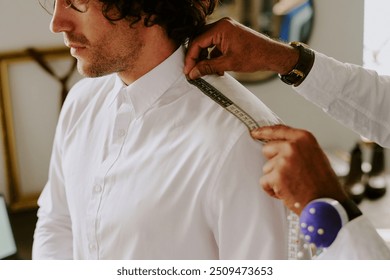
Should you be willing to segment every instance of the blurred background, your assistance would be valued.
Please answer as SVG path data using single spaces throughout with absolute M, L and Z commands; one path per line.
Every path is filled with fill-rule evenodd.
M 1 103 L 0 156 L 0 194 L 4 195 L 19 253 L 12 258 L 31 259 L 32 236 L 36 220 L 36 200 L 46 181 L 52 142 L 56 123 L 64 94 L 80 77 L 73 69 L 73 61 L 63 43 L 62 35 L 52 34 L 49 30 L 50 16 L 40 6 L 37 0 L 0 0 L 0 99 Z M 285 41 L 303 40 L 314 49 L 342 61 L 366 66 L 382 73 L 390 73 L 390 33 L 386 28 L 390 26 L 389 17 L 385 13 L 389 11 L 390 5 L 387 0 L 329 0 L 325 1 L 279 0 L 224 0 L 211 20 L 224 16 L 230 16 L 253 28 Z M 286 124 L 311 131 L 328 154 L 341 179 L 347 175 L 350 169 L 351 151 L 358 144 L 361 148 L 364 160 L 370 163 L 371 155 L 366 155 L 374 145 L 367 140 L 362 141 L 361 137 L 327 116 L 324 112 L 294 93 L 290 87 L 282 83 L 272 74 L 262 72 L 248 76 L 237 73 L 231 73 L 276 113 Z M 390 227 L 390 199 L 387 193 L 376 200 L 364 198 L 358 204 L 383 234 L 388 236 Z M 388 150 L 383 150 L 385 164 L 390 161 Z M 390 166 L 384 164 L 383 173 L 388 173 Z M 44 70 L 41 61 L 52 70 Z

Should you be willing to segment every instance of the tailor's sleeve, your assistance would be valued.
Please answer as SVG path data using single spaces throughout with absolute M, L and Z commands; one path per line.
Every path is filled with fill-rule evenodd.
M 390 147 L 390 110 L 388 110 L 388 104 L 390 104 L 390 76 L 379 75 L 374 71 L 366 69 L 357 65 L 342 63 L 332 58 L 326 56 L 320 53 L 316 52 L 314 65 L 307 77 L 300 86 L 292 88 L 297 92 L 308 100 L 320 107 L 328 114 L 335 119 L 359 134 L 386 147 Z
M 71 259 L 73 258 L 71 221 L 67 204 L 61 161 L 61 141 L 60 130 L 57 126 L 56 136 L 54 142 L 50 164 L 48 181 L 43 190 L 38 201 L 39 208 L 38 211 L 38 219 L 34 235 L 33 249 L 32 254 L 32 259 Z
M 267 195 L 259 185 L 259 179 L 261 175 L 264 161 L 261 151 L 262 144 L 252 139 L 246 130 L 232 146 L 227 153 L 225 158 L 221 162 L 221 167 L 215 182 L 215 187 L 209 196 L 210 200 L 208 204 L 211 214 L 209 221 L 218 245 L 220 259 L 287 259 L 287 225 L 286 210 L 280 201 Z
M 334 242 L 324 251 L 316 259 L 323 260 L 375 260 L 390 259 L 390 250 L 386 243 L 379 235 L 368 218 L 363 215 L 356 218 L 344 225 L 338 234 Z

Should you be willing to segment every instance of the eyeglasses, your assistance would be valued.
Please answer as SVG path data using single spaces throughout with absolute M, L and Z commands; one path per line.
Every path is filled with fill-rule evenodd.
M 83 13 L 87 12 L 88 8 L 88 4 L 89 0 L 64 0 L 64 7 L 67 8 L 71 8 L 77 11 L 78 12 Z M 55 14 L 54 13 L 55 8 L 57 0 L 38 0 L 40 5 L 51 15 Z

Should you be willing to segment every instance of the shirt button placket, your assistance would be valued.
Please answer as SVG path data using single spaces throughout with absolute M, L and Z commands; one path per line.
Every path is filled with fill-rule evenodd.
M 101 197 L 103 193 L 103 185 L 99 183 L 97 183 L 92 187 L 93 206 L 92 208 L 93 210 L 91 218 L 91 234 L 89 240 L 89 246 L 88 244 L 89 254 L 91 259 L 97 259 L 99 258 L 98 253 L 98 245 L 97 229 L 99 221 L 98 213 L 99 209 L 100 202 L 102 198 Z
M 124 129 L 119 129 L 117 135 L 118 133 L 118 137 L 121 138 L 125 136 L 126 134 L 126 130 Z

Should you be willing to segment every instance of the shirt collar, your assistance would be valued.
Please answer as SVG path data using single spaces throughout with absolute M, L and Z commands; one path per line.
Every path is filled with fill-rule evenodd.
M 171 86 L 179 77 L 183 75 L 184 61 L 184 47 L 179 47 L 173 54 L 160 64 L 150 71 L 128 86 L 125 87 L 125 92 L 126 98 L 124 99 L 129 101 L 134 109 L 136 118 L 137 118 L 146 112 Z M 115 87 L 119 83 L 125 86 L 117 74 L 117 79 Z

